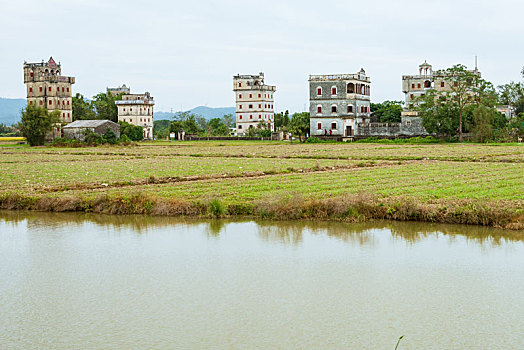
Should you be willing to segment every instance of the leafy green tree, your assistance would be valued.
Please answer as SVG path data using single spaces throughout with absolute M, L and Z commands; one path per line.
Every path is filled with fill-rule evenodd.
M 197 134 L 202 129 L 199 129 L 196 118 L 197 118 L 197 116 L 189 112 L 181 112 L 176 114 L 174 118 L 182 123 L 182 129 L 188 134 Z
M 103 138 L 104 143 L 115 144 L 118 142 L 118 138 L 117 136 L 111 129 L 107 128 L 106 132 L 104 133 Z
M 371 103 L 371 112 L 374 112 L 376 117 L 377 117 L 379 122 L 386 123 L 401 122 L 401 115 L 403 102 L 399 101 L 385 101 L 382 103 L 377 103 L 379 104 Z
M 143 129 L 141 126 L 137 126 L 126 122 L 119 122 L 121 128 L 120 131 L 121 136 L 126 135 L 130 140 L 135 141 L 142 141 L 144 138 L 144 134 Z
M 36 146 L 44 144 L 47 134 L 51 132 L 54 126 L 60 122 L 60 111 L 54 111 L 50 113 L 47 109 L 32 105 L 28 105 L 22 112 L 22 116 L 20 124 L 20 129 L 22 134 L 27 140 L 30 146 Z
M 84 96 L 76 92 L 76 95 L 72 97 L 72 114 L 73 120 L 89 120 L 96 119 L 96 114 L 93 106 L 91 102 L 85 100 Z
M 208 129 L 208 123 L 206 119 L 202 116 L 198 115 L 195 116 L 195 121 L 197 125 L 199 131 L 202 132 Z
M 475 141 L 480 142 L 485 142 L 493 138 L 493 123 L 495 116 L 498 112 L 495 110 L 482 105 L 479 105 L 473 112 L 473 121 L 474 125 L 472 130 L 474 134 Z
M 210 135 L 219 136 L 225 136 L 229 135 L 230 131 L 229 129 L 223 122 L 220 118 L 214 118 L 209 121 L 208 126 L 208 132 Z
M 110 93 L 101 93 L 93 97 L 92 103 L 94 108 L 96 112 L 97 119 L 105 119 L 110 120 L 114 122 L 118 122 L 118 109 L 116 105 L 115 101 L 122 99 L 122 95 L 115 96 Z
M 438 98 L 435 90 L 429 90 L 426 95 L 417 100 L 417 109 L 422 119 L 423 127 L 430 133 L 440 134 L 443 138 L 452 136 L 456 134 L 459 124 L 459 113 L 456 105 L 446 103 L 445 99 L 440 96 Z
M 235 122 L 236 124 L 235 117 L 231 114 L 227 114 L 223 116 L 222 119 L 223 124 L 226 125 L 227 128 L 231 128 L 235 127 Z
M 524 83 L 520 83 L 510 82 L 510 83 L 498 86 L 499 103 L 503 105 L 508 105 L 514 108 L 516 115 L 524 112 Z
M 287 110 L 283 113 L 276 113 L 274 116 L 275 129 L 278 130 L 285 128 L 289 126 L 290 119 L 289 118 L 289 111 Z
M 310 116 L 309 112 L 302 112 L 300 113 L 294 113 L 289 123 L 289 128 L 293 134 L 298 135 L 300 142 L 303 142 L 302 137 L 309 133 L 310 127 Z

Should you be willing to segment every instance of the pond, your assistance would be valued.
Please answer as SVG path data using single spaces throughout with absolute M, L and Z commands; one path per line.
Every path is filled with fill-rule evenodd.
M 355 224 L 336 223 L 193 220 L 187 219 L 24 212 L 0 212 L 0 342 L 2 348 L 104 349 L 181 348 L 271 348 L 394 349 L 398 338 L 404 334 L 398 349 L 524 348 L 524 233 L 477 227 L 390 222 Z

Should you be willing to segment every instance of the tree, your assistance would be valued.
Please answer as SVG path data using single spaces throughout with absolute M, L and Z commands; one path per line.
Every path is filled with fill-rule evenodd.
M 117 136 L 111 129 L 107 128 L 107 129 L 103 136 L 103 141 L 104 143 L 115 144 L 119 141 L 118 140 Z
M 496 110 L 480 105 L 473 112 L 473 129 L 474 137 L 475 141 L 480 142 L 485 142 L 493 138 L 493 124 L 496 114 L 500 114 Z
M 283 113 L 278 113 L 274 115 L 275 130 L 276 129 L 277 130 L 288 127 L 290 121 L 289 116 L 289 111 L 287 110 Z
M 176 115 L 175 114 L 174 118 L 182 123 L 182 128 L 186 133 L 191 134 L 197 134 L 200 130 L 196 121 L 197 116 L 189 112 L 181 112 Z
M 50 113 L 47 109 L 32 105 L 28 105 L 22 112 L 22 116 L 20 124 L 20 129 L 23 135 L 31 146 L 43 145 L 47 134 L 51 132 L 54 126 L 60 122 L 60 111 L 54 111 Z
M 235 127 L 235 117 L 231 114 L 227 114 L 223 116 L 222 119 L 223 124 L 227 126 L 225 127 L 231 128 Z
M 96 114 L 93 106 L 90 102 L 85 100 L 84 96 L 76 92 L 76 95 L 72 97 L 72 114 L 73 120 L 87 120 L 96 119 Z
M 464 109 L 466 105 L 473 102 L 473 97 L 475 93 L 481 91 L 475 91 L 475 89 L 484 84 L 480 84 L 481 77 L 474 72 L 468 71 L 464 65 L 459 64 L 439 72 L 436 74 L 441 77 L 446 85 L 447 89 L 445 93 L 447 103 L 454 105 L 458 112 L 459 121 L 458 126 L 459 142 L 463 142 L 463 119 Z
M 301 137 L 309 133 L 310 127 L 310 116 L 309 112 L 302 112 L 300 113 L 294 113 L 289 123 L 289 127 L 291 131 L 299 137 L 300 142 L 304 142 Z
M 119 122 L 121 128 L 120 131 L 121 136 L 126 135 L 130 140 L 135 141 L 140 141 L 144 139 L 144 132 L 142 127 L 141 126 L 137 126 L 126 122 Z
M 210 135 L 219 136 L 225 136 L 229 135 L 230 131 L 229 129 L 223 122 L 220 118 L 214 118 L 209 121 L 208 126 L 208 132 Z
M 524 84 L 520 83 L 510 82 L 510 83 L 498 86 L 498 93 L 499 103 L 503 105 L 508 105 L 512 107 L 517 115 L 524 112 Z
M 417 109 L 422 119 L 423 127 L 430 133 L 440 134 L 443 138 L 455 135 L 459 125 L 459 113 L 456 105 L 446 103 L 444 96 L 437 97 L 437 93 L 433 90 L 429 90 L 426 95 L 417 99 Z
M 115 96 L 110 93 L 101 93 L 93 97 L 92 103 L 94 108 L 96 112 L 97 119 L 105 119 L 110 120 L 114 122 L 118 122 L 118 109 L 116 105 L 115 101 L 122 99 L 122 94 Z
M 401 122 L 401 115 L 403 102 L 399 101 L 385 101 L 379 104 L 371 103 L 371 112 L 374 112 L 379 122 L 386 123 Z

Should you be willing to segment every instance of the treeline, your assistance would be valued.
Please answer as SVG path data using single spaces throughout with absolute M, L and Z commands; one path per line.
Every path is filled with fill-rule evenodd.
M 108 92 L 104 93 L 100 93 L 94 96 L 92 100 L 89 100 L 79 93 L 72 97 L 72 109 L 73 121 L 80 120 L 94 120 L 92 119 L 109 120 L 114 122 L 118 122 L 118 109 L 115 102 L 122 99 L 122 94 L 118 95 L 113 95 Z

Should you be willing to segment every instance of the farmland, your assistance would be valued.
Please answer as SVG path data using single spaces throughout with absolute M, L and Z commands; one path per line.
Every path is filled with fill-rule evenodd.
M 21 145 L 5 145 L 0 148 L 0 183 L 1 207 L 12 209 L 29 209 L 63 211 L 71 210 L 113 213 L 144 213 L 160 215 L 212 215 L 216 216 L 247 215 L 281 219 L 319 218 L 356 221 L 372 218 L 467 223 L 521 229 L 524 225 L 524 146 L 515 144 L 450 144 L 408 145 L 355 143 L 351 144 L 293 144 L 272 142 L 211 141 L 178 143 L 152 142 L 126 147 L 60 148 L 45 147 L 31 148 Z

